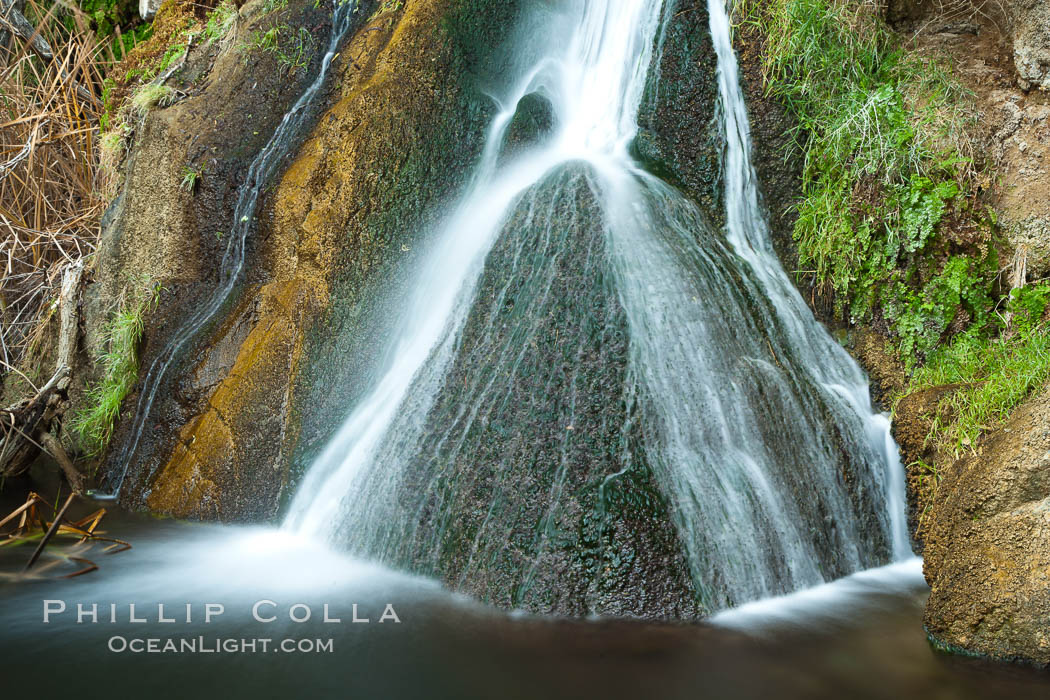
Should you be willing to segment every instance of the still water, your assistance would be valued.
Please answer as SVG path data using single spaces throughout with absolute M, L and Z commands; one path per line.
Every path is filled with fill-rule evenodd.
M 442 589 L 438 584 L 358 561 L 287 533 L 261 528 L 220 527 L 110 513 L 106 522 L 109 535 L 132 541 L 134 549 L 114 555 L 87 553 L 100 570 L 77 578 L 0 582 L 0 677 L 5 697 L 140 697 L 555 698 L 1040 698 L 1050 696 L 1050 677 L 1035 670 L 943 655 L 929 647 L 920 624 L 926 591 L 917 559 L 874 570 L 781 599 L 756 603 L 723 613 L 707 624 L 653 624 L 608 620 L 568 621 L 500 612 Z M 170 638 L 173 646 L 197 644 L 198 651 L 139 652 L 110 650 L 151 638 L 160 650 Z M 23 547 L 0 556 L 0 571 L 17 571 L 29 552 Z M 76 621 L 76 604 L 98 604 L 98 622 Z M 64 602 L 66 610 L 43 622 L 45 600 Z M 275 650 L 286 638 L 315 648 L 309 652 Z M 256 639 L 256 651 L 208 651 Z M 223 612 L 204 623 L 207 604 L 224 606 Z M 388 603 L 400 621 L 378 622 Z M 309 622 L 291 623 L 289 615 L 302 619 L 310 611 Z

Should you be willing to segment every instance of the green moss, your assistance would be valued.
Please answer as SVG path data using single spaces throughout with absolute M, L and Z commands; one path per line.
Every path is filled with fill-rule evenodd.
M 102 351 L 96 356 L 95 363 L 102 368 L 102 379 L 87 390 L 89 405 L 75 415 L 72 422 L 72 430 L 80 439 L 82 445 L 91 455 L 101 454 L 109 442 L 124 399 L 137 381 L 139 362 L 138 346 L 143 332 L 145 315 L 155 307 L 160 287 L 143 281 L 112 317 L 102 331 Z

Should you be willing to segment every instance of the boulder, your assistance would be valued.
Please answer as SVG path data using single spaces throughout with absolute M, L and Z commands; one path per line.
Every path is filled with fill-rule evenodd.
M 957 461 L 944 476 L 930 511 L 930 524 L 926 541 L 924 573 L 932 589 L 923 620 L 931 640 L 949 649 L 1007 660 L 1022 660 L 1042 665 L 1050 665 L 1050 387 L 1046 389 L 1015 411 L 1007 423 L 980 444 L 976 453 Z

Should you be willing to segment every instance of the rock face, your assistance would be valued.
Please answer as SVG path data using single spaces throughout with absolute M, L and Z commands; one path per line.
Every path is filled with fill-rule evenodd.
M 1005 30 L 1009 35 L 1012 46 L 1011 51 L 1019 86 L 1026 91 L 1032 89 L 1050 90 L 1050 5 L 1043 0 L 886 0 L 884 17 L 893 25 L 918 21 L 931 21 L 935 25 L 927 28 L 936 31 L 958 31 L 978 28 L 988 21 L 994 22 L 996 29 Z
M 288 480 L 290 459 L 304 434 L 315 439 L 303 448 L 304 457 L 340 420 L 353 393 L 353 376 L 373 357 L 378 324 L 390 310 L 362 302 L 406 283 L 401 268 L 413 241 L 468 174 L 494 103 L 481 92 L 485 70 L 499 70 L 498 62 L 486 63 L 515 9 L 510 3 L 489 10 L 468 0 L 434 1 L 377 13 L 365 2 L 356 20 L 361 31 L 347 41 L 314 110 L 324 117 L 290 149 L 286 174 L 268 189 L 257 227 L 248 245 L 244 279 L 216 321 L 185 348 L 163 384 L 121 494 L 123 504 L 188 517 L 231 521 L 273 518 Z M 174 106 L 153 111 L 143 123 L 127 167 L 126 187 L 110 213 L 97 281 L 89 295 L 99 307 L 119 294 L 122 284 L 144 272 L 164 288 L 158 311 L 147 328 L 142 367 L 147 367 L 214 285 L 239 186 L 250 162 L 315 72 L 327 37 L 327 10 L 294 2 L 279 21 L 311 31 L 312 65 L 289 74 L 271 53 L 243 54 L 244 35 L 229 41 L 202 81 L 185 89 L 191 95 Z M 194 193 L 179 188 L 185 166 L 201 166 L 203 174 Z M 262 2 L 245 6 L 242 35 L 256 30 Z M 123 421 L 110 448 L 113 455 L 128 438 L 128 421 Z M 109 463 L 110 475 L 126 465 Z M 333 347 L 334 337 L 349 346 Z
M 945 475 L 931 509 L 931 524 L 927 538 L 924 569 L 931 591 L 925 614 L 926 629 L 934 640 L 949 647 L 1003 659 L 1022 659 L 1050 665 L 1050 388 L 1015 412 L 1006 425 L 983 442 L 977 454 L 960 460 Z
M 239 49 L 264 20 L 261 2 L 243 8 L 237 34 L 217 43 L 200 43 L 170 86 L 188 93 L 186 98 L 169 107 L 157 107 L 137 123 L 133 147 L 125 165 L 125 185 L 104 219 L 97 269 L 85 293 L 85 324 L 88 347 L 123 290 L 146 279 L 162 289 L 157 310 L 147 321 L 141 366 L 148 368 L 171 336 L 216 287 L 240 184 L 254 155 L 263 147 L 285 111 L 299 95 L 320 60 L 289 75 L 269 52 L 247 55 Z M 209 344 L 207 331 L 188 346 L 163 385 L 121 494 L 125 504 L 137 507 L 146 505 L 177 515 L 234 519 L 272 512 L 272 507 L 258 506 L 280 490 L 272 477 L 241 466 L 256 463 L 262 457 L 225 438 L 236 428 L 225 421 L 206 422 L 190 435 L 183 427 L 205 413 L 237 419 L 230 407 L 212 398 L 221 377 L 235 365 L 242 343 L 231 339 Z M 286 284 L 291 274 L 254 263 L 257 255 L 250 250 L 245 283 L 225 323 L 218 323 L 221 337 L 247 338 L 263 310 L 279 309 L 287 316 L 306 313 L 306 307 L 316 303 L 317 292 L 298 294 Z M 196 476 L 176 491 L 163 479 L 155 490 L 153 478 L 174 448 L 178 456 L 197 440 L 223 444 L 222 457 L 214 472 L 204 473 L 202 465 L 182 459 L 179 468 Z M 295 351 L 284 324 L 263 322 L 272 338 L 269 347 L 248 345 L 259 358 L 259 386 L 278 387 Z M 261 401 L 245 424 L 256 437 L 251 444 L 264 445 L 281 435 L 273 420 L 256 420 L 263 412 L 281 416 L 281 406 Z M 285 23 L 314 28 L 313 43 L 324 41 L 326 13 L 306 3 L 290 7 Z M 129 420 L 119 425 L 111 448 L 118 448 L 128 437 Z M 179 186 L 188 169 L 201 174 L 191 192 Z M 114 476 L 126 465 L 109 463 L 101 470 Z M 124 405 L 127 414 L 137 398 L 131 395 Z M 246 393 L 242 401 L 251 402 L 254 395 Z
M 1011 21 L 1014 46 L 1013 47 L 1014 60 L 1023 89 L 1037 88 L 1046 91 L 1050 91 L 1050 5 L 1043 0 L 1014 0 L 1011 4 L 1012 16 Z
M 988 115 L 997 126 L 993 139 L 992 155 L 1001 166 L 998 170 L 1003 180 L 997 208 L 1002 212 L 1001 223 L 1012 246 L 1024 259 L 1029 277 L 1033 279 L 1044 277 L 1050 270 L 1050 181 L 1047 176 L 1050 165 L 1050 96 L 1042 92 L 1021 93 L 1018 89 L 995 90 L 989 97 Z

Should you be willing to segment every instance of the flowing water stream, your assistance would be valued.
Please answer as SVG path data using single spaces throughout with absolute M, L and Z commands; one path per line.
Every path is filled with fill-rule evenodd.
M 904 480 L 887 419 L 872 410 L 865 375 L 813 316 L 781 267 L 772 249 L 750 158 L 751 139 L 723 0 L 708 2 L 724 126 L 725 229 L 717 230 L 691 200 L 641 167 L 630 155 L 641 100 L 667 17 L 661 0 L 575 1 L 537 10 L 549 31 L 528 34 L 520 73 L 509 80 L 471 187 L 436 236 L 380 372 L 298 486 L 284 529 L 345 544 L 358 554 L 430 575 L 447 574 L 453 560 L 460 580 L 479 575 L 510 541 L 526 587 L 546 553 L 553 551 L 569 517 L 573 481 L 584 463 L 600 493 L 633 470 L 649 470 L 666 498 L 699 596 L 709 611 L 795 590 L 911 555 L 904 520 Z M 503 145 L 520 100 L 533 93 L 550 102 L 555 124 L 552 135 L 508 156 Z M 528 480 L 527 465 L 542 473 L 543 513 L 523 513 L 513 494 Z M 479 513 L 467 529 L 458 525 L 467 510 Z M 608 448 L 586 444 L 596 428 Z M 601 404 L 626 407 L 602 414 Z M 550 345 L 554 358 L 536 349 Z

